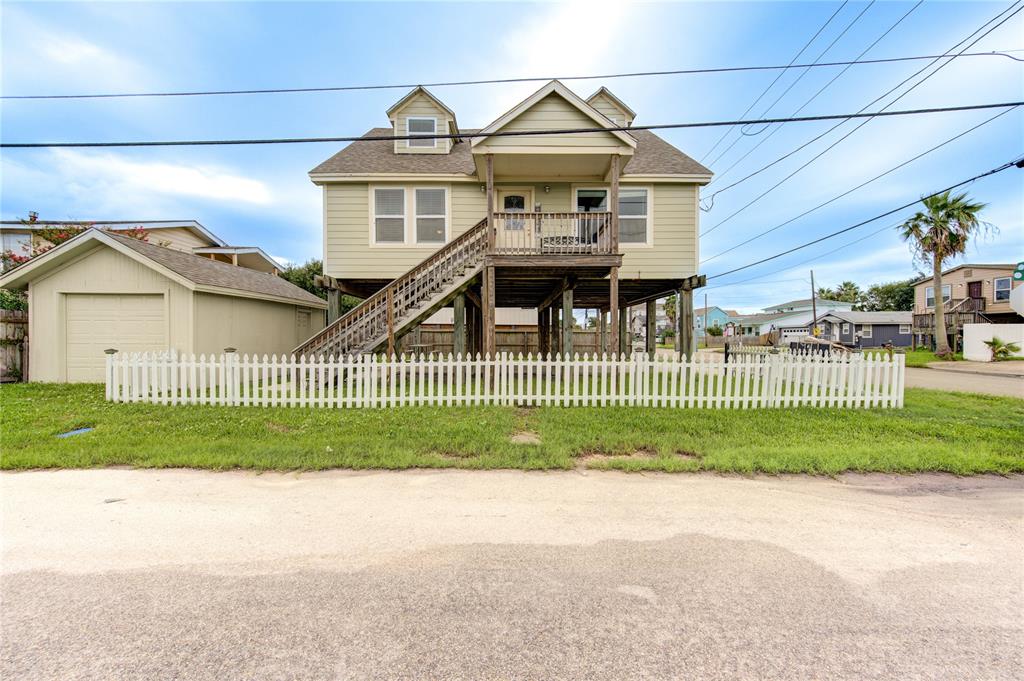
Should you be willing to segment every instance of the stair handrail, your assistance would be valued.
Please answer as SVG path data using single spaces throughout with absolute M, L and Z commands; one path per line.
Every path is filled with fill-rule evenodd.
M 375 335 L 375 329 L 386 329 L 387 303 L 387 291 L 392 290 L 395 308 L 395 319 L 421 299 L 423 293 L 429 291 L 437 278 L 429 276 L 431 271 L 443 266 L 452 271 L 472 261 L 475 256 L 482 256 L 486 249 L 486 217 L 468 230 L 433 253 L 421 262 L 363 301 L 316 334 L 295 348 L 294 354 L 301 355 L 312 353 L 322 354 L 325 347 L 329 349 L 343 333 L 355 328 L 357 324 L 370 325 L 369 329 L 364 328 L 360 340 L 367 340 Z M 474 245 L 474 240 L 480 241 L 484 243 Z M 457 259 L 453 257 L 460 254 L 464 256 Z

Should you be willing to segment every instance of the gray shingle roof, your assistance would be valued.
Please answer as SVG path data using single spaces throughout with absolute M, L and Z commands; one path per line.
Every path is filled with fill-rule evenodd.
M 159 246 L 110 232 L 104 234 L 160 265 L 197 284 L 237 290 L 255 294 L 291 300 L 302 304 L 324 306 L 324 300 L 275 275 L 215 261 L 199 256 Z
M 469 139 L 453 144 L 450 154 L 395 154 L 393 141 L 381 140 L 352 143 L 313 169 L 310 174 L 338 173 L 343 174 L 404 173 L 415 174 L 457 174 L 476 175 L 476 170 Z M 711 174 L 710 170 L 648 130 L 630 130 L 629 133 L 637 139 L 637 146 L 634 155 L 624 166 L 624 175 L 651 174 Z M 372 128 L 363 137 L 391 136 L 393 132 L 391 128 Z M 464 129 L 463 133 L 470 137 L 478 129 Z
M 911 324 L 913 313 L 909 311 L 853 311 L 838 310 L 834 311 L 829 311 L 827 315 L 820 316 L 833 316 L 851 323 L 860 324 Z

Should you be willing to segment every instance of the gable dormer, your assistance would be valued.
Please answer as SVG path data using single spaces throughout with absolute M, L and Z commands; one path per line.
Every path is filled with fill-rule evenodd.
M 449 154 L 455 139 L 432 139 L 428 135 L 441 134 L 458 135 L 458 129 L 454 112 L 422 86 L 415 88 L 390 108 L 387 112 L 395 136 L 412 136 L 423 135 L 425 139 L 395 140 L 394 153 L 399 154 L 411 153 L 420 154 Z
M 618 126 L 631 126 L 636 116 L 635 112 L 605 87 L 601 87 L 585 101 Z

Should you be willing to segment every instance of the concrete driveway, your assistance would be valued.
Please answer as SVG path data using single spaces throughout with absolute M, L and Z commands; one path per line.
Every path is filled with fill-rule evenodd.
M 1024 398 L 1024 378 L 1010 374 L 980 373 L 966 370 L 943 368 L 933 368 L 930 364 L 928 368 L 907 367 L 905 385 L 912 388 L 925 388 L 948 391 L 967 392 L 1011 397 Z
M 1020 679 L 1024 652 L 1024 481 L 1020 478 L 846 476 L 841 479 L 644 475 L 609 473 L 439 472 L 276 474 L 97 470 L 2 474 L 2 667 L 3 679 L 519 679 L 765 678 L 780 679 Z

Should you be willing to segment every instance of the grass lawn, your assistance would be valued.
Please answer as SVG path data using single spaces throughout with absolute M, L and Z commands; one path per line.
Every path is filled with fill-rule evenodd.
M 938 358 L 932 350 L 923 348 L 919 348 L 916 350 L 906 350 L 906 366 L 911 367 L 925 367 L 928 363 L 944 361 Z M 962 353 L 959 352 L 955 354 L 955 360 L 959 361 L 964 359 Z
M 360 410 L 112 404 L 104 401 L 102 385 L 19 384 L 0 387 L 0 466 L 4 469 L 108 466 L 282 469 L 451 467 L 470 468 L 564 469 L 580 466 L 634 470 L 837 473 L 843 471 L 946 471 L 959 474 L 1024 472 L 1024 400 L 907 389 L 904 410 L 867 410 L 811 409 L 736 411 L 617 408 L 408 407 L 392 410 Z M 512 435 L 525 431 L 539 436 L 540 444 L 513 443 Z M 94 427 L 92 432 L 59 439 L 55 435 L 80 427 Z

